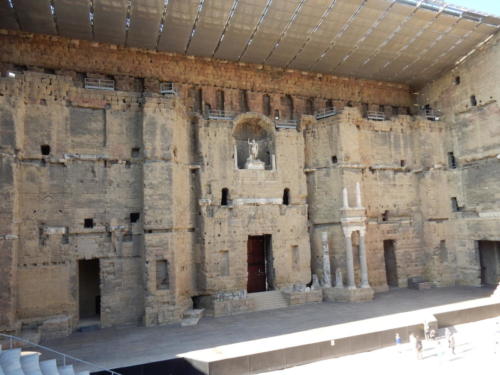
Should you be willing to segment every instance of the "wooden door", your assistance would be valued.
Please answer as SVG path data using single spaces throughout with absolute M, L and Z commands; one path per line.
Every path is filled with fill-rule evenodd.
M 249 236 L 247 246 L 248 277 L 247 288 L 247 292 L 250 293 L 266 291 L 266 272 L 265 249 L 265 240 L 264 236 Z

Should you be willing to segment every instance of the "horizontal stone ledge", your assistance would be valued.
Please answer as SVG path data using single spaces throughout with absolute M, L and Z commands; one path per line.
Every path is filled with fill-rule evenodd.
M 14 240 L 18 239 L 18 236 L 14 234 L 6 234 L 4 235 L 0 235 L 0 240 Z

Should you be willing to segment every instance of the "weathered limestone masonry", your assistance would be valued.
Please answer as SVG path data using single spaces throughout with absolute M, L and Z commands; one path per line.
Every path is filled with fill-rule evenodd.
M 179 321 L 186 310 L 200 305 L 213 315 L 232 314 L 257 309 L 247 292 L 282 290 L 294 301 L 314 300 L 303 294 L 315 273 L 321 282 L 343 278 L 343 285 L 387 290 L 388 286 L 406 286 L 408 276 L 422 276 L 440 285 L 479 284 L 478 240 L 499 241 L 499 130 L 498 87 L 488 87 L 499 78 L 497 37 L 457 70 L 419 90 L 419 103 L 444 110 L 444 121 L 430 121 L 414 114 L 414 97 L 407 85 L 354 79 L 130 49 L 96 43 L 0 30 L 0 326 L 2 330 L 38 329 L 44 337 L 69 334 L 87 318 L 99 319 L 101 326 L 136 324 L 156 325 Z M 114 91 L 84 89 L 84 78 L 113 79 Z M 325 231 L 331 262 L 331 278 L 324 276 L 322 235 Z M 160 82 L 174 82 L 176 95 L 160 95 Z M 313 112 L 335 106 L 339 114 L 317 119 Z M 367 120 L 366 110 L 384 111 L 386 121 Z M 354 280 L 350 280 L 346 251 L 352 246 Z M 476 95 L 479 105 L 465 109 L 471 95 Z M 453 213 L 450 197 L 456 197 L 461 210 Z M 346 212 L 342 197 L 345 187 L 351 211 Z M 366 259 L 368 280 L 362 279 L 362 260 Z M 451 166 L 449 152 L 454 152 L 458 168 Z M 257 269 L 255 281 L 248 276 L 255 262 Z M 461 85 L 454 85 L 454 75 L 461 75 Z M 82 309 L 86 297 L 93 309 Z M 362 194 L 356 199 L 356 184 Z
M 500 98 L 500 64 L 500 34 L 497 33 L 491 40 L 486 43 L 469 59 L 438 79 L 421 89 L 418 98 L 420 105 L 429 104 L 444 111 L 447 128 L 443 140 L 444 153 L 452 153 L 456 167 L 449 170 L 446 176 L 448 190 L 442 197 L 449 206 L 451 197 L 456 197 L 458 209 L 446 216 L 440 230 L 448 235 L 450 242 L 445 247 L 455 250 L 457 266 L 457 282 L 469 285 L 477 285 L 481 284 L 479 241 L 500 241 L 500 108 L 498 102 Z M 436 222 L 427 222 L 423 224 L 426 231 L 426 247 L 435 249 L 432 260 L 435 274 L 445 274 L 449 272 L 440 258 L 445 258 L 453 253 L 442 252 L 438 246 L 438 226 Z M 497 265 L 496 278 L 500 273 L 497 249 L 496 259 L 485 259 L 485 263 Z M 428 186 L 432 183 L 429 179 Z

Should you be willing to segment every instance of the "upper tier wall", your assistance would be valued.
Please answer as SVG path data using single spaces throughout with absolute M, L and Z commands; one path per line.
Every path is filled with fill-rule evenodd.
M 127 75 L 145 78 L 153 78 L 168 81 L 242 89 L 345 100 L 356 102 L 377 103 L 382 105 L 411 106 L 412 99 L 407 85 L 342 77 L 274 68 L 260 65 L 238 63 L 202 58 L 196 58 L 166 53 L 120 47 L 113 45 L 67 39 L 58 37 L 15 32 L 0 29 L 0 63 L 59 69 L 115 75 Z

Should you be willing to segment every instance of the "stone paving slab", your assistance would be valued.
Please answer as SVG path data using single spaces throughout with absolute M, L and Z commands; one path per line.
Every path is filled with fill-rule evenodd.
M 373 301 L 361 303 L 324 303 L 295 306 L 289 308 L 217 318 L 203 318 L 197 326 L 183 327 L 178 324 L 156 327 L 138 327 L 108 328 L 93 332 L 75 333 L 66 338 L 47 341 L 43 344 L 70 355 L 111 368 L 121 367 L 173 358 L 178 354 L 207 348 L 269 337 L 376 317 L 426 308 L 490 296 L 493 289 L 470 287 L 455 287 L 453 288 L 439 288 L 421 291 L 406 289 L 394 289 L 389 292 L 376 294 Z

